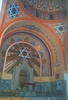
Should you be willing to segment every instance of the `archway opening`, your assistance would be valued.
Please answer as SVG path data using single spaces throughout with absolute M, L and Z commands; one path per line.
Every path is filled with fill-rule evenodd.
M 21 70 L 19 76 L 19 81 L 21 90 L 22 89 L 28 87 L 24 85 L 27 84 L 28 82 L 28 75 L 27 71 L 23 70 Z

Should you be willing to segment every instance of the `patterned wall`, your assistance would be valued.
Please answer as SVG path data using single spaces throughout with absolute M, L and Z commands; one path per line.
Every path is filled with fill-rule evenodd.
M 5 55 L 4 54 L 9 46 L 13 43 L 21 41 L 24 42 L 29 43 L 35 47 L 39 53 L 42 59 L 42 71 L 43 75 L 41 76 L 48 76 L 52 75 L 52 67 L 50 53 L 46 45 L 42 40 L 42 39 L 39 38 L 39 37 L 27 32 L 15 32 L 17 33 L 12 33 L 14 34 L 10 36 L 6 38 L 6 39 L 2 47 L 2 51 L 1 49 L 2 54 L 3 58 L 2 56 L 3 60 L 2 58 L 2 65 L 4 62 L 3 63 Z M 22 56 L 20 55 L 20 57 L 20 58 L 17 58 L 19 56 L 15 56 L 18 55 L 22 53 L 20 51 L 21 48 L 22 46 L 23 51 L 27 46 L 28 48 L 29 49 L 25 51 L 29 51 L 30 46 L 26 44 L 24 46 L 21 44 L 21 47 L 19 45 L 16 46 L 18 47 L 15 46 L 11 48 L 11 51 L 10 49 L 7 55 L 6 65 L 4 66 L 8 67 L 9 63 L 11 64 L 10 67 L 14 66 L 16 62 L 17 59 L 17 65 L 18 64 L 20 63 L 20 61 L 19 62 L 19 63 L 18 62 L 18 60 L 20 60 L 21 60 Z M 35 66 L 35 64 L 40 67 L 38 59 L 39 61 L 39 59 L 40 58 L 35 58 L 36 55 L 38 57 L 38 53 L 37 55 L 36 51 L 33 51 L 36 53 L 33 53 L 30 55 L 34 57 L 31 58 L 30 59 L 29 63 L 30 65 L 30 62 L 32 67 L 34 63 Z M 15 63 L 13 64 L 12 60 L 15 60 Z M 33 60 L 31 59 L 33 58 Z
M 50 19 L 51 20 L 56 19 L 60 19 L 66 17 L 67 17 L 66 9 L 67 5 L 66 1 L 67 3 L 67 0 L 57 0 L 59 1 L 55 0 L 33 0 L 35 1 L 31 0 L 24 0 L 26 1 L 22 0 L 21 0 L 22 2 L 22 3 L 27 10 L 33 15 L 40 18 L 45 19 Z M 54 12 L 55 12 L 55 13 L 54 14 Z
M 66 20 L 65 22 L 62 20 L 52 20 L 55 19 L 59 19 L 63 18 L 67 16 L 66 13 L 66 0 L 50 0 L 52 1 L 44 0 L 38 0 L 40 1 L 34 0 L 21 0 L 19 3 L 18 0 L 12 1 L 14 0 L 9 0 L 7 3 L 3 20 L 1 33 L 2 35 L 1 39 L 3 39 L 2 42 L 1 55 L 0 66 L 1 71 L 3 70 L 3 66 L 5 54 L 6 51 L 9 46 L 13 44 L 12 43 L 21 41 L 25 41 L 27 39 L 30 44 L 34 46 L 38 51 L 43 59 L 44 59 L 43 62 L 42 69 L 44 73 L 43 72 L 43 76 L 47 76 L 52 75 L 52 69 L 50 68 L 55 68 L 54 70 L 56 74 L 57 70 L 56 72 L 56 65 L 58 71 L 64 70 L 65 66 L 64 52 L 65 48 L 64 49 L 65 45 L 66 31 Z M 11 35 L 4 39 L 4 37 L 6 37 L 8 32 L 12 31 L 13 30 L 19 28 L 24 28 L 29 29 L 32 33 L 32 31 L 39 32 L 39 35 L 43 36 L 45 39 L 49 44 L 48 46 L 46 42 L 44 43 L 43 39 L 36 35 L 36 37 L 32 34 L 33 35 L 28 34 L 27 36 L 24 34 L 20 34 L 14 33 L 14 35 Z M 48 20 L 41 20 L 44 19 L 50 19 L 50 16 L 52 21 Z M 25 25 L 23 25 L 22 21 L 23 21 L 27 23 L 27 26 L 24 22 Z M 33 22 L 37 22 L 36 25 L 32 24 Z M 56 75 L 59 76 L 58 72 Z M 17 21 L 19 21 L 19 23 L 16 23 Z M 59 67 L 64 66 L 61 68 Z M 31 25 L 28 24 L 32 23 L 31 24 Z M 38 22 L 39 26 L 37 24 Z M 47 31 L 48 29 L 49 31 L 49 32 Z M 58 53 L 59 51 L 60 55 Z M 33 14 L 34 16 L 31 15 Z M 15 25 L 17 24 L 18 24 L 19 25 Z M 28 30 L 27 32 L 29 33 Z M 32 39 L 29 38 L 31 37 Z M 49 47 L 50 44 L 50 49 Z M 51 59 L 53 58 L 54 60 Z M 44 13 L 45 11 L 45 15 Z M 34 17 L 35 16 L 37 17 Z

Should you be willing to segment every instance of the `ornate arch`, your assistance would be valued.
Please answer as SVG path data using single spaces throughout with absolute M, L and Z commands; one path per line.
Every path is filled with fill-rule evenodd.
M 26 42 L 21 42 L 23 41 L 14 43 L 8 48 L 6 52 L 4 65 L 3 72 L 7 72 L 11 71 L 9 70 L 13 68 L 12 67 L 16 66 L 17 64 L 17 66 L 21 63 L 23 63 L 23 60 L 29 60 L 27 61 L 29 66 L 34 68 L 35 71 L 37 75 L 41 76 L 42 72 L 41 73 L 42 69 L 41 71 L 42 67 L 41 69 L 42 65 L 42 63 L 40 54 L 39 53 L 34 46 Z
M 46 48 L 46 46 L 49 52 L 48 56 L 49 55 L 50 55 L 49 58 L 49 62 L 50 66 L 49 64 L 50 68 L 49 69 L 51 68 L 52 69 L 54 70 L 50 70 L 53 72 L 51 73 L 56 73 L 56 70 L 53 69 L 56 69 L 57 68 L 57 69 L 60 68 L 60 70 L 62 65 L 63 67 L 63 71 L 65 66 L 64 65 L 64 60 L 63 56 L 64 58 L 63 52 L 64 48 L 63 50 L 62 44 L 58 36 L 58 39 L 56 36 L 58 35 L 54 35 L 56 34 L 51 30 L 48 29 L 51 29 L 47 26 L 49 25 L 39 25 L 43 23 L 41 22 L 36 21 L 38 22 L 35 21 L 37 20 L 32 21 L 29 19 L 25 21 L 28 22 L 30 22 L 29 25 L 35 25 L 36 28 L 39 29 L 40 29 L 40 31 L 34 30 L 29 29 L 28 27 L 26 29 L 25 27 L 25 32 L 31 33 L 32 35 L 33 37 L 33 35 L 37 37 L 35 38 L 40 37 L 38 38 L 40 42 L 41 39 L 43 41 L 41 41 L 44 47 Z M 8 24 L 6 29 L 6 27 L 5 26 L 6 30 L 4 32 L 3 30 L 4 34 L 5 32 L 7 33 L 3 36 L 3 40 L 5 40 L 4 39 L 6 35 L 6 39 L 10 38 L 8 37 L 12 35 L 12 31 L 14 35 L 14 31 L 16 30 L 16 33 L 18 31 L 19 32 L 23 31 L 23 27 L 20 27 L 20 29 L 15 29 L 13 30 L 13 29 L 9 31 L 9 32 L 8 34 L 7 30 L 12 24 L 12 22 L 10 23 L 11 25 Z M 24 20 L 27 18 L 22 19 L 21 17 L 17 22 L 17 20 L 16 18 L 13 22 L 13 25 L 15 22 L 15 24 L 20 21 L 21 23 L 21 21 L 24 22 L 25 22 Z M 60 55 L 62 56 L 59 56 L 58 51 L 60 51 Z M 28 26 L 27 23 L 25 24 Z M 22 26 L 24 24 L 23 22 Z M 3 42 L 2 40 L 2 44 Z M 55 66 L 59 66 L 57 67 Z M 32 23 L 33 21 L 33 24 Z
M 12 44 L 19 41 L 18 40 L 15 41 L 12 37 L 16 38 L 14 36 L 16 36 L 17 37 L 17 34 L 18 34 L 18 39 L 19 39 L 19 34 L 21 34 L 21 38 L 22 38 L 22 40 L 19 40 L 20 41 L 22 42 L 22 41 L 25 41 L 33 45 L 39 52 L 42 58 L 42 63 L 43 63 L 43 71 L 44 69 L 46 70 L 44 71 L 45 75 L 43 74 L 43 76 L 49 76 L 52 75 L 53 72 L 52 72 L 53 71 L 53 68 L 52 68 L 53 65 L 52 65 L 52 58 L 49 49 L 48 49 L 47 43 L 44 42 L 40 37 L 34 34 L 31 33 L 30 32 L 16 32 L 8 36 L 8 38 L 6 37 L 6 39 L 7 41 L 5 43 L 7 43 L 7 41 L 9 41 L 9 36 L 11 39 L 10 39 L 10 42 L 9 45 L 8 44 L 6 45 L 6 48 L 8 46 L 9 47 L 10 46 L 10 43 Z M 46 65 L 46 68 L 44 68 L 45 67 L 45 63 L 48 63 L 48 65 Z M 30 38 L 32 39 L 32 41 L 30 40 Z M 46 52 L 46 56 L 45 56 L 45 52 Z M 40 50 L 40 48 L 43 48 Z M 25 35 L 27 36 L 25 37 Z M 24 37 L 24 39 L 22 37 Z M 34 38 L 35 40 L 33 40 Z M 33 43 L 32 41 L 34 41 Z M 37 42 L 39 43 L 37 44 Z M 29 37 L 31 37 L 29 38 Z M 42 51 L 42 50 L 44 50 Z M 42 53 L 44 53 L 42 54 Z M 36 43 L 35 43 L 36 42 Z M 43 55 L 44 55 L 44 56 Z M 46 73 L 45 73 L 46 72 Z

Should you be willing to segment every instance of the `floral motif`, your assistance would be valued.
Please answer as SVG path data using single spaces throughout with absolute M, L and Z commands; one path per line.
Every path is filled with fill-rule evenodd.
M 60 23 L 56 25 L 55 28 L 57 33 L 62 35 L 62 34 L 66 32 L 66 25 L 61 23 Z
M 20 9 L 18 5 L 15 3 L 13 3 L 9 6 L 8 10 L 8 14 L 13 18 L 17 17 L 20 13 Z

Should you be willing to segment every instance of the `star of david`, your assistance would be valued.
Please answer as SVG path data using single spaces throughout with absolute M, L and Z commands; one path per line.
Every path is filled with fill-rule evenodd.
M 30 58 L 30 57 L 29 53 L 30 55 L 30 51 L 29 51 L 25 48 L 23 49 L 19 49 L 20 52 L 19 57 L 23 58 L 24 60 L 28 58 Z
M 56 28 L 56 32 L 62 35 L 62 34 L 66 32 L 66 25 L 62 24 L 58 24 L 55 28 Z
M 12 3 L 9 8 L 8 10 L 8 14 L 13 18 L 17 17 L 18 15 L 19 13 L 20 15 L 20 9 L 18 5 L 14 3 Z

